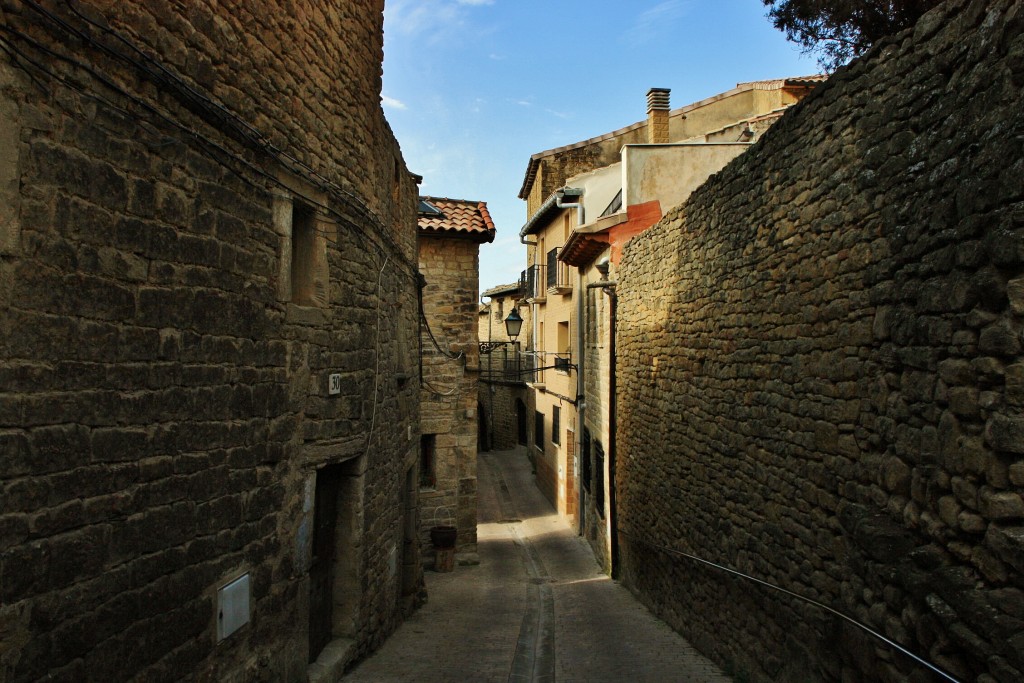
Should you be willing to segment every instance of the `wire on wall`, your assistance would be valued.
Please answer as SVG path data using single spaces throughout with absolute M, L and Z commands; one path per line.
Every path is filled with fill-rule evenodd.
M 304 202 L 337 219 L 363 235 L 379 250 L 390 257 L 379 240 L 386 242 L 409 276 L 414 276 L 416 267 L 404 254 L 379 216 L 361 197 L 328 179 L 308 164 L 272 144 L 266 136 L 210 96 L 193 88 L 180 77 L 109 27 L 85 15 L 72 3 L 67 4 L 75 14 L 90 25 L 115 38 L 140 58 L 135 59 L 98 41 L 87 32 L 72 25 L 32 0 L 25 0 L 26 5 L 63 31 L 75 36 L 83 42 L 133 67 L 151 81 L 175 95 L 180 102 L 223 133 L 281 162 L 293 173 L 329 194 L 345 196 L 348 204 L 379 230 L 373 234 L 335 208 L 295 190 L 243 157 L 160 110 L 153 104 L 125 90 L 96 68 L 42 44 L 8 24 L 0 26 L 2 30 L 38 51 L 87 73 L 104 86 L 199 144 L 220 165 L 247 184 L 266 189 L 231 165 L 236 164 L 267 182 L 287 190 Z M 27 65 L 80 94 L 136 120 L 139 114 L 120 106 L 34 60 L 9 41 L 4 41 L 3 48 L 14 63 L 19 63 L 36 85 L 41 85 Z M 172 138 L 173 142 L 184 143 L 182 138 Z
M 780 592 L 821 609 L 847 622 L 902 653 L 951 683 L 961 683 L 958 679 L 943 670 L 887 637 L 853 618 L 827 605 L 771 583 L 748 575 L 735 569 L 680 551 L 661 545 L 624 529 L 619 529 L 619 533 L 644 545 L 661 551 L 667 554 L 685 558 L 752 582 L 775 591 Z
M 381 344 L 380 335 L 382 288 L 383 273 L 389 262 L 389 257 L 386 257 L 378 275 L 377 288 L 376 324 L 375 345 L 375 363 L 372 402 L 371 418 L 367 435 L 367 442 L 364 457 L 368 454 L 372 440 L 378 401 L 377 402 L 378 394 L 380 371 L 380 358 Z
M 429 321 L 425 314 L 423 298 L 423 290 L 426 285 L 425 280 L 420 276 L 418 291 L 418 295 L 419 313 L 421 324 L 425 329 L 430 340 L 435 349 L 444 357 L 450 360 L 456 361 L 461 360 L 465 355 L 464 351 L 453 354 L 448 350 L 442 348 L 436 339 L 430 327 Z

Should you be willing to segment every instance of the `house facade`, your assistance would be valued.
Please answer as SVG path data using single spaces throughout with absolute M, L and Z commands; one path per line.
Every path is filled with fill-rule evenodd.
M 429 548 L 429 530 L 435 526 L 455 526 L 457 533 L 456 547 L 461 552 L 475 551 L 477 495 L 476 459 L 479 427 L 478 402 L 479 345 L 477 337 L 479 246 L 494 240 L 495 228 L 484 202 L 421 196 L 418 209 L 419 269 L 424 279 L 420 341 L 422 369 L 419 492 L 421 511 L 421 540 Z
M 5 49 L 0 62 L 0 521 L 0 681 L 334 680 L 346 663 L 375 648 L 401 621 L 422 582 L 416 535 L 418 438 L 416 188 L 381 110 L 382 1 L 276 3 L 256 13 L 204 3 L 176 4 L 128 0 L 85 7 L 53 2 L 4 4 Z
M 529 219 L 520 232 L 529 249 L 528 285 L 538 367 L 555 366 L 538 372 L 532 388 L 537 420 L 531 451 L 537 459 L 537 483 L 562 513 L 574 517 L 608 572 L 614 568 L 615 380 L 615 277 L 624 244 L 658 221 L 667 209 L 684 201 L 692 191 L 744 151 L 793 104 L 800 100 L 821 79 L 813 77 L 739 84 L 735 89 L 675 110 L 669 109 L 669 90 L 653 89 L 647 95 L 648 120 L 596 138 L 532 156 L 520 195 L 528 203 Z
M 481 298 L 488 300 L 479 307 L 478 336 L 480 344 L 480 383 L 479 388 L 480 450 L 505 450 L 528 445 L 528 432 L 533 413 L 531 406 L 532 392 L 528 391 L 526 384 L 535 366 L 535 357 L 522 353 L 533 344 L 530 307 L 523 304 L 523 290 L 520 282 L 493 287 L 484 291 Z M 513 310 L 523 319 L 520 333 L 513 340 L 507 332 L 506 320 Z

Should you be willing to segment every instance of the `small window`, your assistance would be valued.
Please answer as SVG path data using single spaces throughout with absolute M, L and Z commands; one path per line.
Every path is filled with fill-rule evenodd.
M 539 411 L 535 411 L 534 442 L 535 447 L 543 451 L 544 449 L 544 417 L 543 413 Z
M 591 436 L 589 430 L 585 428 L 583 434 L 583 438 L 581 446 L 581 477 L 584 488 L 590 494 L 592 490 L 591 441 Z
M 570 330 L 568 321 L 557 322 L 556 341 L 556 356 L 554 364 L 556 369 L 561 372 L 568 373 L 570 369 L 569 366 L 571 362 Z
M 421 436 L 420 456 L 420 489 L 432 489 L 436 488 L 436 435 L 430 434 L 425 434 Z
M 315 279 L 316 257 L 315 215 L 312 209 L 295 202 L 292 209 L 292 232 L 291 239 L 292 247 L 290 272 L 291 276 L 291 300 L 296 304 L 309 305 L 315 303 L 316 286 Z
M 595 498 L 595 507 L 602 520 L 605 516 L 605 488 L 604 465 L 605 454 L 602 445 L 600 441 L 594 441 L 594 476 Z
M 553 409 L 551 442 L 556 445 L 560 444 L 560 407 L 556 406 Z

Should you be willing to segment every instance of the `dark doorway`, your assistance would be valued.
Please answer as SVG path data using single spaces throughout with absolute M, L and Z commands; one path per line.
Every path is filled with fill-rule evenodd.
M 403 491 L 400 507 L 400 514 L 402 519 L 401 548 L 400 564 L 402 568 L 399 597 L 403 598 L 414 594 L 418 591 L 419 586 L 418 525 L 417 511 L 418 505 L 418 491 L 415 468 L 410 467 L 405 474 Z
M 478 451 L 487 451 L 491 450 L 489 439 L 488 421 L 485 408 L 482 402 L 478 402 Z
M 336 638 L 352 638 L 359 629 L 359 607 L 362 590 L 362 578 L 359 571 L 362 530 L 363 488 L 362 458 L 354 458 L 342 463 L 328 465 L 316 471 L 313 492 L 310 544 L 309 589 L 309 662 L 315 662 L 326 645 Z
M 316 476 L 312 548 L 310 572 L 309 645 L 310 662 L 314 661 L 333 636 L 333 573 L 335 553 L 337 505 L 341 474 L 339 466 L 329 466 L 317 471 Z
M 528 445 L 528 422 L 527 409 L 525 403 L 520 399 L 516 399 L 515 410 L 516 408 L 517 432 L 517 438 L 518 444 L 524 446 Z

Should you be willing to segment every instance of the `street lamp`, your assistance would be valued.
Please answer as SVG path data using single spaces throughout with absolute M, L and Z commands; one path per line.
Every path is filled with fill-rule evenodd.
M 523 323 L 523 319 L 518 312 L 517 308 L 513 307 L 513 309 L 505 320 L 504 322 L 508 336 L 514 343 L 520 333 Z

